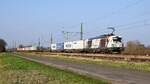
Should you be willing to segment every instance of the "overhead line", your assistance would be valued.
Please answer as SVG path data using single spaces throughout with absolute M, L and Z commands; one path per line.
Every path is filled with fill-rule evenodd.
M 140 20 L 130 23 L 120 25 L 116 26 L 112 26 L 118 29 L 116 30 L 121 30 L 132 29 L 134 27 L 145 26 L 149 26 L 150 24 L 145 24 L 146 21 L 150 21 L 150 17 L 149 19 Z M 92 34 L 94 32 L 85 32 L 85 34 L 89 33 L 87 34 L 91 33 Z M 140 24 L 138 23 L 144 23 L 142 24 L 138 25 Z M 126 27 L 128 26 L 132 26 L 130 27 Z M 134 26 L 131 25 L 136 25 Z M 106 27 L 108 27 L 107 25 Z M 105 27 L 105 29 L 106 29 L 106 28 Z M 96 32 L 95 33 L 96 35 Z
M 117 10 L 109 13 L 110 14 L 105 14 L 103 17 L 97 18 L 95 22 L 102 21 L 104 19 L 106 19 L 113 16 L 113 15 L 117 14 L 122 11 L 124 11 L 124 10 L 134 6 L 144 1 L 145 0 L 137 0 L 139 1 L 134 2 L 136 3 L 130 4 Z M 85 22 L 85 24 L 86 24 L 86 23 Z
M 146 21 L 150 21 L 150 17 L 149 19 L 140 20 L 130 23 L 120 25 L 116 26 L 113 27 L 117 27 L 118 28 L 119 27 L 123 27 L 133 25 L 146 22 Z
M 117 30 L 126 30 L 136 28 L 146 26 L 150 26 L 150 24 L 143 24 L 141 25 L 137 25 L 129 27 L 125 27 Z

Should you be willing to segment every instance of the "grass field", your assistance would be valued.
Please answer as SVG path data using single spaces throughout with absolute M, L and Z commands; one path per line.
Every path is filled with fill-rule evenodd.
M 89 77 L 76 74 L 69 71 L 61 70 L 55 68 L 33 62 L 25 60 L 21 58 L 17 57 L 12 54 L 8 53 L 1 53 L 0 56 L 0 84 L 108 84 L 108 82 L 101 80 L 93 79 Z

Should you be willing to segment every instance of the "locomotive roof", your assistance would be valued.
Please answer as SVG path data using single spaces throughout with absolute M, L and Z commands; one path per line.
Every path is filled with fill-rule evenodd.
M 88 39 L 90 40 L 102 38 L 105 38 L 107 36 L 114 36 L 114 34 L 105 34 L 103 35 L 98 36 L 91 38 Z

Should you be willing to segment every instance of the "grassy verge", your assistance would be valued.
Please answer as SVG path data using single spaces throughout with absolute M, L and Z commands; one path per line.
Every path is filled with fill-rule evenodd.
M 134 62 L 120 61 L 105 60 L 98 59 L 94 59 L 88 58 L 90 59 L 86 58 L 78 57 L 74 57 L 60 56 L 56 55 L 58 56 L 52 55 L 54 56 L 50 55 L 42 55 L 41 53 L 41 56 L 46 56 L 50 58 L 48 59 L 52 59 L 65 60 L 67 62 L 78 62 L 82 63 L 86 64 L 84 63 L 89 64 L 95 64 L 103 66 L 113 67 L 117 68 L 121 68 L 134 70 L 143 71 L 150 72 L 150 62 Z M 32 53 L 27 53 L 30 55 L 32 55 Z M 33 55 L 37 56 L 34 54 L 33 54 Z
M 2 53 L 4 54 L 0 54 L 0 84 L 108 84 L 108 82 L 100 80 L 89 78 L 91 77 L 81 76 L 83 75 L 78 75 L 74 73 L 68 71 L 62 70 L 57 69 L 53 67 L 49 67 L 45 65 L 44 65 L 29 61 L 23 59 L 15 56 L 13 54 L 7 53 Z

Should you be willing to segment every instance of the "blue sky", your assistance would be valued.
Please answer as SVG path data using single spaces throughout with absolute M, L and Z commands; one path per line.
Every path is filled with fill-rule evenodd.
M 147 44 L 145 45 L 150 45 L 150 39 L 149 35 L 150 29 L 150 9 L 149 11 L 150 5 L 149 6 L 150 1 L 148 0 L 0 0 L 0 38 L 4 38 L 7 42 L 8 46 L 12 47 L 16 41 L 17 44 L 25 44 L 25 45 L 38 43 L 37 42 L 39 38 L 40 38 L 42 45 L 47 46 L 49 46 L 50 42 L 50 33 L 53 33 L 54 39 L 55 37 L 55 42 L 61 42 L 63 41 L 63 37 L 61 31 L 67 31 L 76 32 L 80 31 L 80 23 L 83 22 L 84 32 L 84 38 L 88 38 L 104 34 L 111 32 L 111 31 L 106 28 L 111 26 L 116 27 L 116 34 L 122 36 L 125 42 L 132 40 L 138 40 L 142 43 Z M 79 39 L 79 34 L 75 34 L 70 36 L 71 40 L 75 39 Z

